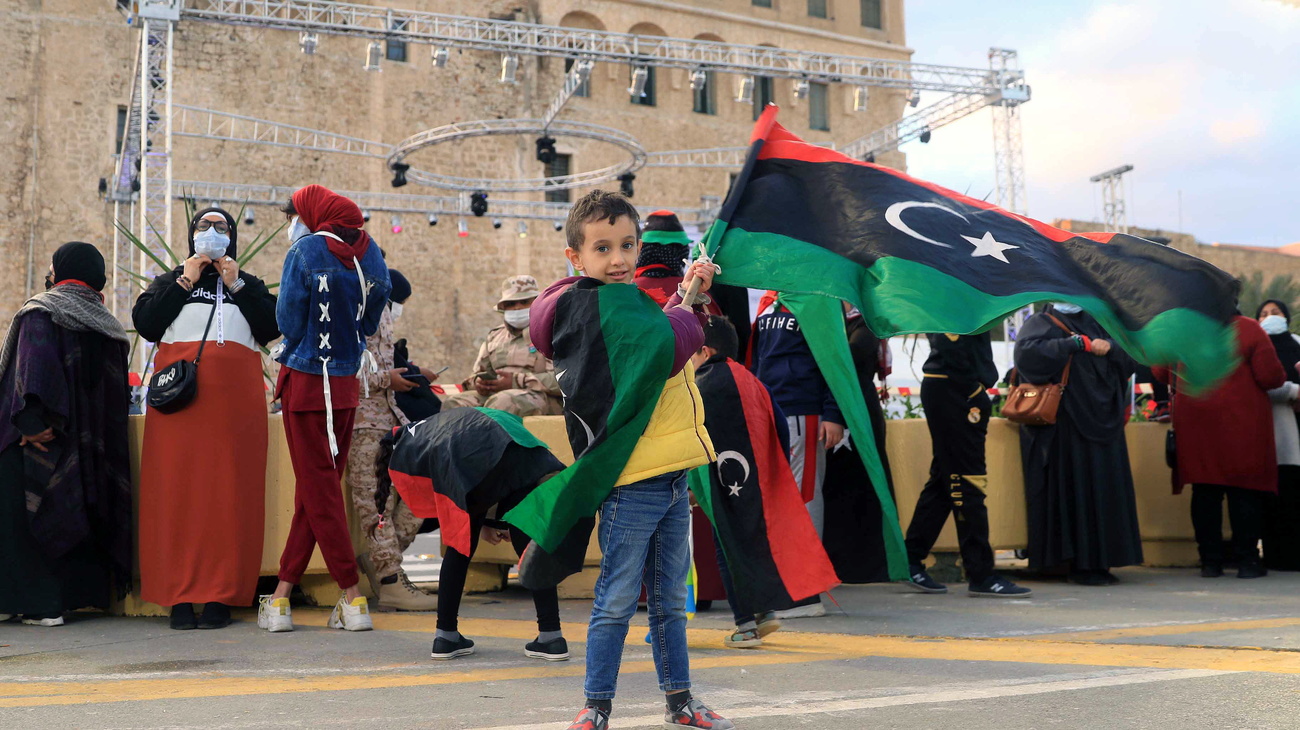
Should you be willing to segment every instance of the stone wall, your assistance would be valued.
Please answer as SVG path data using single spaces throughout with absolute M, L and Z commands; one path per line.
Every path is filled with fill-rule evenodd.
M 111 250 L 113 207 L 95 194 L 98 179 L 112 175 L 118 107 L 127 105 L 139 36 L 109 0 L 7 0 L 0 11 L 0 39 L 8 55 L 0 121 L 0 249 L 7 260 L 0 268 L 0 316 L 5 322 L 42 278 L 53 249 L 67 240 L 86 240 Z M 522 57 L 516 86 L 499 84 L 500 56 L 454 49 L 445 69 L 431 68 L 428 46 L 410 45 L 406 63 L 384 61 L 382 73 L 363 71 L 364 40 L 322 35 L 315 56 L 301 54 L 295 33 L 183 21 L 176 27 L 174 101 L 393 144 L 421 130 L 456 121 L 539 116 L 562 82 L 564 63 L 558 58 Z M 469 220 L 470 236 L 458 239 L 454 219 L 430 228 L 423 217 L 404 216 L 402 234 L 393 234 L 389 217 L 376 214 L 367 227 L 388 253 L 388 262 L 411 278 L 415 293 L 398 328 L 421 365 L 451 367 L 448 378 L 465 378 L 478 344 L 499 319 L 491 310 L 501 280 L 512 274 L 529 272 L 545 284 L 565 274 L 562 234 L 548 224 L 532 222 L 524 239 L 511 222 L 494 231 L 489 215 Z M 757 8 L 748 0 L 388 0 L 403 7 L 472 16 L 512 17 L 524 21 L 905 59 L 902 0 L 886 0 L 884 31 L 860 27 L 857 2 L 830 0 L 831 19 L 808 18 L 802 0 L 774 0 L 775 9 Z M 648 151 L 739 145 L 747 141 L 753 118 L 751 106 L 734 103 L 735 77 L 717 75 L 716 115 L 695 114 L 686 72 L 662 69 L 657 73 L 657 107 L 629 104 L 627 65 L 598 64 L 592 76 L 590 98 L 574 98 L 561 117 L 628 129 Z M 175 137 L 174 179 L 296 186 L 316 182 L 340 189 L 389 191 L 391 175 L 382 163 L 368 158 Z M 847 142 L 901 115 L 903 94 L 875 89 L 868 114 L 852 113 L 852 87 L 830 87 L 830 132 L 811 131 L 806 102 L 792 102 L 790 81 L 775 82 L 784 125 L 811 140 Z M 519 177 L 539 174 L 531 137 L 446 145 L 412 156 L 413 166 L 466 176 Z M 635 181 L 637 203 L 698 207 L 701 195 L 723 196 L 730 181 L 725 170 L 644 169 Z M 621 153 L 595 144 L 559 139 L 559 151 L 573 154 L 575 171 L 616 163 Z M 280 235 L 248 268 L 269 281 L 276 281 L 287 240 Z M 276 227 L 283 218 L 271 207 L 258 207 L 254 224 L 239 228 L 244 243 Z M 175 205 L 173 248 L 184 254 L 184 212 Z M 903 167 L 903 155 L 893 152 L 880 162 Z M 440 194 L 412 183 L 403 193 Z M 125 298 L 120 315 L 129 321 Z

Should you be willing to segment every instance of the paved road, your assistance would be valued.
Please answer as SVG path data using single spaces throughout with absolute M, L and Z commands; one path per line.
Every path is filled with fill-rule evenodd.
M 796 728 L 1160 728 L 1300 728 L 1300 574 L 1278 574 L 1257 581 L 1203 580 L 1190 571 L 1124 569 L 1118 587 L 1086 588 L 1059 583 L 1033 583 L 1037 599 L 1007 601 L 913 594 L 893 585 L 845 586 L 835 592 L 845 613 L 792 622 L 759 650 L 726 650 L 720 644 L 729 617 L 723 609 L 700 614 L 690 625 L 692 672 L 696 693 L 749 730 Z M 467 730 L 562 730 L 580 702 L 587 602 L 563 601 L 564 627 L 576 653 L 571 662 L 548 664 L 523 658 L 522 647 L 535 633 L 527 594 L 513 588 L 502 594 L 466 597 L 461 629 L 479 643 L 476 656 L 448 663 L 431 662 L 427 655 L 435 625 L 432 614 L 380 614 L 373 634 L 351 634 L 325 629 L 326 611 L 298 609 L 298 632 L 273 636 L 257 630 L 251 613 L 224 632 L 171 632 L 161 619 L 83 618 L 57 630 L 0 625 L 0 728 L 423 728 Z M 642 613 L 628 639 L 614 728 L 662 727 L 661 697 L 656 690 Z

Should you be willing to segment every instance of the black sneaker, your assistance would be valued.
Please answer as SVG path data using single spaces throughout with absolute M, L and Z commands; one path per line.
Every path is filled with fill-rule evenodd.
M 440 637 L 435 639 L 432 648 L 431 657 L 436 660 L 449 660 L 474 654 L 474 642 L 461 634 L 459 639 L 453 641 Z
M 594 707 L 587 706 L 582 709 L 575 719 L 566 730 L 608 730 L 609 726 L 608 715 L 603 711 Z
M 209 602 L 205 606 L 197 625 L 199 629 L 223 629 L 231 623 L 231 616 L 229 607 L 224 604 L 213 602 Z
M 173 606 L 170 615 L 169 624 L 171 629 L 176 630 L 192 630 L 197 628 L 197 621 L 192 604 L 185 603 Z
M 1007 579 L 997 575 L 994 575 L 978 583 L 971 583 L 967 594 L 977 597 L 1004 598 L 1027 598 L 1032 596 L 1032 590 L 1018 585 Z
M 536 658 L 554 662 L 569 660 L 570 656 L 566 640 L 561 637 L 544 643 L 539 640 L 535 640 L 527 644 L 525 648 L 525 657 Z
M 1248 579 L 1259 578 L 1267 575 L 1268 571 L 1258 562 L 1244 562 L 1238 566 L 1237 578 Z
M 676 727 L 705 728 L 711 730 L 734 730 L 735 726 L 732 722 L 718 715 L 712 711 L 696 698 L 692 698 L 677 711 L 668 710 L 665 715 L 665 725 Z
M 931 594 L 940 594 L 947 593 L 947 587 L 933 579 L 925 570 L 921 565 L 912 565 L 909 569 L 910 577 L 905 583 L 911 587 L 921 592 Z
M 1224 574 L 1223 566 L 1221 564 L 1207 563 L 1202 565 L 1200 575 L 1204 578 L 1215 578 L 1222 577 Z

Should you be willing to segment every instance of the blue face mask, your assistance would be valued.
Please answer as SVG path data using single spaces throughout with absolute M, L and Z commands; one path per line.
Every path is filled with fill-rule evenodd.
M 1062 302 L 1052 303 L 1053 309 L 1064 314 L 1075 314 L 1082 311 L 1082 307 L 1074 304 Z
M 219 233 L 213 227 L 204 231 L 198 232 L 194 237 L 194 245 L 196 254 L 208 257 L 214 261 L 224 256 L 231 240 L 228 235 Z

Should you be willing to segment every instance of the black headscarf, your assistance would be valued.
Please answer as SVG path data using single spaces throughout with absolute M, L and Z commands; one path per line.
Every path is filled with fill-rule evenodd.
M 68 280 L 76 280 L 86 284 L 97 291 L 102 291 L 106 283 L 105 259 L 94 245 L 82 242 L 68 242 L 59 247 L 53 255 L 52 260 L 55 284 Z
M 226 255 L 232 258 L 238 258 L 237 239 L 237 225 L 235 219 L 224 209 L 217 207 L 210 207 L 197 212 L 191 220 L 188 229 L 188 243 L 189 255 L 194 255 L 195 251 L 194 238 L 198 221 L 208 214 L 213 213 L 218 213 L 226 219 L 229 227 L 229 244 L 227 248 Z
M 1291 315 L 1288 305 L 1279 300 L 1269 299 L 1260 304 L 1255 316 L 1257 322 L 1264 307 L 1271 303 L 1277 306 L 1281 311 L 1288 324 L 1288 331 L 1277 335 L 1269 335 L 1271 340 L 1290 381 L 1300 383 L 1300 374 L 1297 370 L 1296 364 L 1300 361 L 1300 342 L 1297 342 L 1290 332 Z
M 409 298 L 412 293 L 412 288 L 409 282 L 401 272 L 390 267 L 389 274 L 392 288 L 389 295 L 389 299 L 394 302 L 403 303 Z

